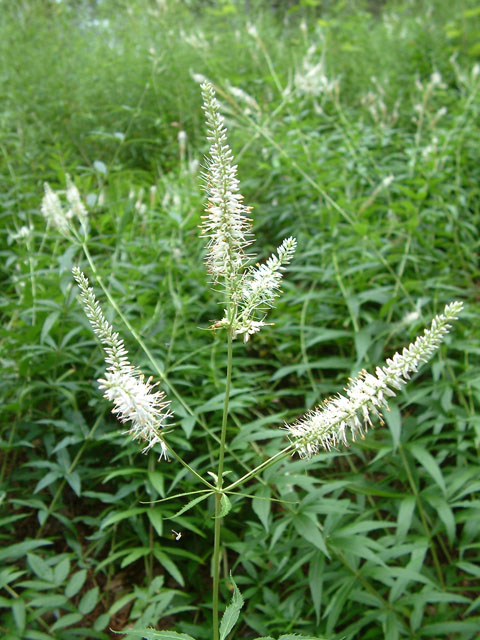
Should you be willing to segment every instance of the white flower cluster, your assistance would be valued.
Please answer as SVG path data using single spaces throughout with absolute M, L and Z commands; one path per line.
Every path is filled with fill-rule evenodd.
M 204 236 L 209 238 L 208 244 L 207 267 L 217 283 L 222 276 L 228 280 L 234 278 L 244 267 L 248 258 L 243 250 L 254 241 L 246 237 L 250 235 L 251 223 L 248 214 L 250 209 L 242 204 L 243 197 L 238 190 L 237 167 L 233 162 L 233 155 L 227 143 L 226 131 L 224 120 L 219 111 L 219 104 L 212 85 L 204 82 L 201 87 L 208 129 L 207 139 L 211 142 L 210 155 L 205 176 L 208 199 L 207 216 L 203 217 L 202 229 Z
M 121 422 L 131 422 L 129 432 L 134 440 L 139 439 L 148 443 L 143 450 L 144 454 L 159 442 L 161 448 L 160 459 L 167 456 L 168 450 L 160 430 L 165 427 L 166 421 L 172 415 L 168 408 L 170 403 L 165 400 L 165 393 L 153 390 L 157 385 L 151 383 L 151 378 L 145 381 L 144 376 L 130 364 L 124 342 L 106 319 L 87 279 L 76 266 L 72 271 L 81 292 L 81 297 L 85 311 L 94 332 L 103 344 L 107 356 L 105 361 L 108 365 L 104 378 L 98 380 L 100 389 L 104 391 L 104 397 L 114 404 L 113 412 Z
M 233 163 L 233 155 L 228 145 L 223 117 L 219 114 L 219 104 L 212 85 L 206 81 L 201 86 L 208 129 L 208 139 L 211 143 L 210 155 L 205 176 L 208 204 L 202 225 L 203 236 L 209 238 L 207 246 L 207 267 L 214 279 L 214 283 L 223 282 L 229 307 L 222 320 L 214 324 L 213 328 L 225 327 L 232 331 L 233 336 L 243 335 L 245 342 L 265 325 L 264 317 L 258 318 L 256 314 L 272 306 L 277 295 L 285 266 L 291 262 L 296 248 L 296 241 L 293 237 L 287 238 L 265 264 L 252 268 L 247 267 L 249 258 L 244 249 L 254 241 L 251 230 L 250 209 L 242 204 L 243 198 L 238 189 L 237 168 Z
M 307 414 L 294 424 L 287 426 L 290 440 L 301 457 L 309 457 L 324 449 L 328 450 L 340 443 L 348 445 L 348 430 L 353 441 L 357 435 L 362 436 L 372 425 L 371 415 L 382 422 L 381 410 L 388 409 L 387 398 L 395 396 L 395 390 L 401 389 L 420 365 L 428 360 L 441 343 L 443 338 L 450 328 L 449 322 L 456 320 L 463 307 L 462 302 L 453 302 L 445 308 L 444 313 L 435 317 L 430 327 L 407 348 L 386 361 L 386 366 L 376 368 L 376 376 L 363 371 L 350 384 L 346 390 L 346 395 L 339 395 L 325 401 L 321 406 Z
M 88 230 L 88 213 L 82 201 L 78 190 L 71 180 L 70 176 L 67 173 L 66 180 L 67 186 L 65 194 L 69 206 L 65 208 L 62 203 L 58 194 L 51 189 L 47 182 L 44 186 L 44 195 L 41 206 L 41 211 L 47 222 L 47 225 L 52 225 L 63 235 L 68 238 L 79 235 L 72 221 L 77 220 L 81 225 L 83 236 L 86 237 Z

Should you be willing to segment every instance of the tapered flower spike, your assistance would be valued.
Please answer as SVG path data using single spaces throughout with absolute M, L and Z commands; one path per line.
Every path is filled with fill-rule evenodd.
M 130 422 L 129 432 L 133 440 L 140 439 L 147 443 L 142 452 L 147 452 L 159 442 L 161 448 L 160 460 L 163 456 L 167 460 L 168 450 L 161 432 L 172 415 L 168 408 L 171 402 L 165 400 L 165 394 L 161 391 L 154 391 L 155 385 L 150 377 L 146 382 L 144 377 L 129 361 L 123 341 L 106 319 L 87 279 L 76 266 L 72 271 L 81 293 L 81 298 L 87 316 L 94 332 L 100 340 L 106 353 L 107 369 L 103 378 L 98 380 L 99 388 L 104 391 L 104 395 L 114 406 L 113 412 L 122 423 Z
M 444 313 L 435 317 L 429 329 L 425 329 L 423 336 L 419 336 L 410 346 L 386 361 L 386 366 L 376 368 L 376 376 L 363 371 L 349 385 L 346 390 L 346 395 L 339 395 L 325 401 L 321 406 L 305 415 L 295 423 L 287 427 L 290 439 L 300 457 L 310 457 L 322 450 L 329 450 L 340 444 L 348 445 L 349 437 L 353 440 L 360 434 L 361 438 L 372 425 L 372 417 L 382 421 L 381 411 L 389 408 L 387 398 L 395 396 L 395 390 L 401 389 L 422 363 L 427 362 L 452 327 L 448 323 L 456 320 L 463 307 L 462 302 L 453 302 L 445 307 Z
M 237 178 L 237 167 L 233 161 L 233 155 L 227 143 L 226 130 L 223 117 L 212 85 L 206 82 L 201 85 L 203 100 L 203 107 L 206 117 L 208 129 L 208 139 L 211 144 L 207 170 L 204 176 L 206 183 L 205 188 L 208 198 L 207 215 L 203 217 L 202 229 L 204 237 L 209 238 L 207 245 L 208 252 L 206 261 L 208 270 L 212 275 L 216 284 L 222 278 L 233 279 L 242 271 L 249 259 L 243 250 L 253 242 L 251 235 L 251 222 L 248 216 L 250 208 L 243 205 L 243 197 L 239 192 L 239 182 Z
M 214 89 L 210 83 L 204 82 L 201 87 L 208 129 L 208 139 L 211 143 L 205 178 L 208 203 L 202 225 L 203 237 L 208 237 L 206 264 L 215 284 L 221 282 L 225 288 L 227 307 L 224 318 L 213 325 L 212 329 L 226 328 L 232 332 L 233 338 L 241 334 L 245 342 L 265 325 L 265 313 L 278 295 L 283 272 L 292 259 L 296 248 L 296 241 L 294 237 L 287 238 L 265 264 L 252 268 L 247 266 L 250 258 L 244 251 L 254 241 L 251 229 L 250 208 L 243 205 L 243 198 L 239 192 L 239 182 L 236 176 L 237 168 L 233 161 L 233 155 L 227 143 L 226 130 Z

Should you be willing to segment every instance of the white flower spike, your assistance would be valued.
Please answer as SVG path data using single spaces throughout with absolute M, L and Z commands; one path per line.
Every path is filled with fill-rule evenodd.
M 223 326 L 232 332 L 233 338 L 241 334 L 245 342 L 268 323 L 264 322 L 266 312 L 273 304 L 278 295 L 283 272 L 292 259 L 296 248 L 296 240 L 292 237 L 286 238 L 277 250 L 265 263 L 254 268 L 247 266 L 250 258 L 244 251 L 254 241 L 249 214 L 251 209 L 243 205 L 243 198 L 239 191 L 239 182 L 236 176 L 237 168 L 233 161 L 233 155 L 227 143 L 226 130 L 218 101 L 212 85 L 206 82 L 201 86 L 208 129 L 208 139 L 211 144 L 205 177 L 208 204 L 202 225 L 203 236 L 208 238 L 206 267 L 213 277 L 213 283 L 223 283 L 227 300 L 227 307 L 224 318 L 213 325 L 214 330 Z
M 341 443 L 348 445 L 348 431 L 352 440 L 358 435 L 362 436 L 372 425 L 371 415 L 382 422 L 381 410 L 388 409 L 387 398 L 395 396 L 395 390 L 401 389 L 408 381 L 411 373 L 415 373 L 420 365 L 428 360 L 441 343 L 443 338 L 450 330 L 449 322 L 456 320 L 463 307 L 462 302 L 453 302 L 445 307 L 444 313 L 435 317 L 429 329 L 425 329 L 424 335 L 418 337 L 410 346 L 386 361 L 386 366 L 376 368 L 376 376 L 363 371 L 349 385 L 346 390 L 346 395 L 339 395 L 325 401 L 321 406 L 305 415 L 295 423 L 287 427 L 290 439 L 300 457 L 310 457 L 323 449 L 328 451 Z
M 243 270 L 248 259 L 243 249 L 252 243 L 251 234 L 251 222 L 248 216 L 250 209 L 242 204 L 243 197 L 239 192 L 239 182 L 236 176 L 237 168 L 233 160 L 233 155 L 228 145 L 223 117 L 220 113 L 220 107 L 211 83 L 203 83 L 201 87 L 208 130 L 207 138 L 211 144 L 207 170 L 205 175 L 208 204 L 202 227 L 204 237 L 210 238 L 207 245 L 208 253 L 206 263 L 209 271 L 213 276 L 215 284 L 220 278 L 233 279 Z
M 166 426 L 166 422 L 172 415 L 168 409 L 170 402 L 165 400 L 165 394 L 161 391 L 154 391 L 155 385 L 150 377 L 146 382 L 143 375 L 130 364 L 123 341 L 106 319 L 87 279 L 76 266 L 72 271 L 81 292 L 81 297 L 85 311 L 94 332 L 102 343 L 107 355 L 106 360 L 108 365 L 104 378 L 98 380 L 100 389 L 104 391 L 104 397 L 114 404 L 113 412 L 122 423 L 131 422 L 129 432 L 133 440 L 140 439 L 147 443 L 142 453 L 146 453 L 159 442 L 161 448 L 160 460 L 163 456 L 167 460 L 168 449 L 160 431 Z

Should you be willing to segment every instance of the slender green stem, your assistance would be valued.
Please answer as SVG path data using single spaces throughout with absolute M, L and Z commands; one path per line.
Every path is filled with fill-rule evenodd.
M 183 466 L 199 480 L 204 484 L 211 490 L 215 491 L 216 487 L 210 483 L 197 472 L 181 458 L 169 444 L 166 441 L 165 444 L 170 454 Z
M 292 444 L 291 444 L 270 458 L 265 461 L 255 468 L 225 488 L 223 492 L 230 492 L 237 487 L 240 486 L 250 479 L 254 477 L 266 469 L 282 459 L 287 457 L 292 454 L 294 448 Z
M 213 566 L 213 640 L 219 640 L 219 589 L 220 557 L 221 527 L 221 502 L 223 482 L 223 476 L 224 460 L 228 411 L 232 372 L 232 356 L 233 352 L 232 345 L 232 331 L 228 330 L 228 339 L 227 372 L 222 424 L 220 447 L 218 466 L 217 489 L 215 500 L 215 518 L 214 541 Z

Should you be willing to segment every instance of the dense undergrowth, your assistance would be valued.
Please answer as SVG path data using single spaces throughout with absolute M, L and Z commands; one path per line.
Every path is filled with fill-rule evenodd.
M 206 147 L 199 84 L 204 76 L 214 83 L 225 114 L 247 204 L 253 206 L 258 254 L 266 257 L 288 235 L 296 235 L 299 247 L 270 327 L 246 345 L 236 344 L 227 465 L 235 478 L 285 445 L 283 425 L 343 387 L 349 375 L 374 366 L 406 344 L 452 299 L 464 300 L 466 309 L 438 356 L 395 401 L 386 424 L 346 451 L 323 453 L 308 463 L 294 458 L 265 472 L 254 499 L 235 497 L 224 535 L 223 570 L 232 571 L 247 603 L 236 638 L 296 633 L 321 635 L 328 639 L 476 638 L 480 627 L 479 393 L 478 264 L 480 214 L 480 14 L 473 1 L 264 4 L 232 2 L 105 2 L 17 2 L 0 4 L 1 294 L 1 466 L 0 630 L 7 640 L 123 637 L 111 632 L 150 625 L 210 639 L 210 566 L 213 505 L 204 503 L 171 521 L 167 519 L 183 506 L 182 498 L 154 506 L 145 502 L 198 488 L 181 466 L 141 455 L 137 444 L 128 441 L 96 386 L 104 362 L 78 302 L 70 268 L 78 263 L 96 284 L 80 252 L 45 224 L 40 208 L 44 180 L 59 190 L 70 173 L 89 206 L 92 234 L 90 249 L 104 283 L 162 366 L 176 419 L 170 439 L 202 475 L 212 469 L 223 400 L 226 352 L 222 338 L 206 330 L 219 313 L 203 268 L 204 241 L 197 236 L 203 207 L 201 172 Z M 150 366 L 111 309 L 110 315 L 144 373 L 151 374 Z

